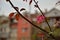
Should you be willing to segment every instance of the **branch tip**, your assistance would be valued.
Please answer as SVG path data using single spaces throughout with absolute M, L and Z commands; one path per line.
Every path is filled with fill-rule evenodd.
M 11 0 L 6 0 L 7 2 Z

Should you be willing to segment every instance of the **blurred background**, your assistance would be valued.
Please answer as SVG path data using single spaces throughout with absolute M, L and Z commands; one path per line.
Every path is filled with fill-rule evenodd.
M 9 3 L 10 2 L 6 2 L 6 0 L 0 0 L 0 40 L 54 40 L 50 38 L 47 34 L 40 30 L 36 28 L 24 19 L 20 16 L 17 17 L 17 20 L 16 18 L 17 12 L 13 9 Z M 46 17 L 49 24 L 50 25 L 53 32 L 52 34 L 56 37 L 57 40 L 59 40 L 60 38 L 60 31 L 59 33 L 60 29 L 60 1 L 58 0 L 37 0 L 38 2 L 38 4 L 45 16 Z M 41 15 L 41 13 L 35 6 L 34 8 L 35 3 L 33 1 L 31 5 L 29 5 L 29 1 L 31 0 L 27 0 L 27 2 L 23 2 L 23 0 L 11 0 L 15 7 L 16 6 L 19 8 L 19 12 L 21 12 L 22 15 L 29 20 L 34 24 L 49 32 L 50 32 L 50 31 L 47 24 L 46 25 L 45 19 L 43 22 L 39 23 L 37 23 L 37 17 Z M 27 10 L 21 11 L 20 10 L 22 8 L 25 8 Z M 13 14 L 15 15 L 11 17 L 12 16 L 8 16 L 12 14 Z

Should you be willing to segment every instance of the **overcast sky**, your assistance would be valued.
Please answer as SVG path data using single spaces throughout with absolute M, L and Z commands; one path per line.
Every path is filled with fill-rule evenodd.
M 0 15 L 7 15 L 8 17 L 9 13 L 16 11 L 11 7 L 11 5 L 9 3 L 4 0 L 0 0 Z M 38 1 L 39 6 L 43 12 L 45 9 L 49 10 L 53 8 L 54 6 L 55 8 L 55 3 L 60 0 L 38 0 L 39 2 Z M 23 8 L 22 7 L 26 8 L 27 12 L 28 11 L 30 10 L 29 4 L 28 6 L 29 1 L 29 0 L 28 1 L 28 2 L 23 2 L 23 0 L 11 0 L 14 5 L 20 8 L 19 9 Z M 31 5 L 31 11 L 33 13 L 35 9 L 36 11 L 36 8 L 34 8 L 34 1 Z M 60 8 L 59 9 L 60 6 L 58 6 L 57 7 L 59 10 Z

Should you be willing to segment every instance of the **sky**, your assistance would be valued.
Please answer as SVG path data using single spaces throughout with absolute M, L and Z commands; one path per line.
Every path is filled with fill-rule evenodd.
M 29 0 L 28 1 L 28 2 L 23 2 L 23 0 L 11 0 L 15 7 L 16 6 L 20 8 L 18 9 L 24 8 L 28 11 L 31 11 L 32 14 L 33 12 L 34 14 L 35 10 L 39 10 L 33 6 L 35 5 L 33 1 L 31 5 L 29 5 L 29 1 Z M 56 5 L 54 4 L 60 0 L 35 0 L 38 1 L 38 4 L 42 11 L 45 11 L 45 9 L 50 10 L 55 7 L 60 10 L 60 7 L 59 9 L 60 6 L 54 6 Z M 8 1 L 7 3 L 6 0 L 0 0 L 0 15 L 4 15 L 8 16 L 11 12 L 15 12 L 15 11 L 11 6 Z

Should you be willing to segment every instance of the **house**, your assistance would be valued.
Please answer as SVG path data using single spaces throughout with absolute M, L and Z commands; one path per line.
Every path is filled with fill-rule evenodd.
M 44 15 L 47 17 L 60 17 L 60 10 L 56 9 L 57 8 L 53 8 Z
M 60 10 L 56 9 L 57 8 L 53 8 L 44 15 L 48 18 L 50 26 L 53 26 L 56 21 L 56 18 L 60 18 Z
M 0 16 L 0 39 L 3 40 L 7 40 L 7 38 L 9 37 L 10 27 L 9 29 L 9 24 L 10 22 L 8 17 L 4 16 Z

